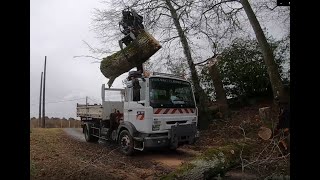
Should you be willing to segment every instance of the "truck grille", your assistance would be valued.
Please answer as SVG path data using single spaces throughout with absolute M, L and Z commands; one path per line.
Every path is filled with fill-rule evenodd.
M 167 121 L 166 123 L 171 125 L 176 123 L 181 124 L 183 124 L 187 122 L 187 120 L 183 120 L 185 121 Z
M 164 132 L 166 133 L 161 133 L 149 134 L 148 137 L 155 137 L 168 136 L 168 132 Z

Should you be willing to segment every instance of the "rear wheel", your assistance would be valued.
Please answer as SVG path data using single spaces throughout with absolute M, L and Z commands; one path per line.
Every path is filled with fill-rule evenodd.
M 123 130 L 123 132 L 122 130 L 119 136 L 119 140 L 120 146 L 122 153 L 128 156 L 132 155 L 134 151 L 133 144 L 133 139 L 129 132 L 127 130 Z
M 90 132 L 86 126 L 85 125 L 84 130 L 85 140 L 88 142 L 98 142 L 99 138 L 94 136 L 93 137 L 91 133 L 90 135 Z

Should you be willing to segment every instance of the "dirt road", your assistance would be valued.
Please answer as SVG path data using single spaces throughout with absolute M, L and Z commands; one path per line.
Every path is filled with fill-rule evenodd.
M 85 142 L 85 139 L 81 128 L 65 128 L 63 129 L 66 134 L 75 139 L 79 141 Z
M 159 179 L 159 177 L 172 171 L 183 162 L 186 161 L 194 155 L 191 150 L 178 150 L 177 152 L 165 151 L 159 151 L 137 152 L 135 156 L 129 157 L 125 156 L 120 153 L 117 145 L 106 142 L 92 143 L 85 142 L 81 129 L 65 128 L 67 129 L 33 129 L 30 138 L 30 149 L 32 173 L 31 179 Z
M 194 156 L 198 152 L 188 149 L 179 149 L 175 152 L 163 150 L 155 151 L 137 152 L 133 158 L 146 160 L 151 161 L 157 163 L 161 163 L 161 165 L 173 168 L 175 168 L 180 165 L 186 160 L 189 158 Z M 79 141 L 85 142 L 85 139 L 81 129 L 77 128 L 65 128 L 64 130 L 68 136 L 69 135 L 72 139 L 73 138 Z M 102 140 L 102 142 L 100 139 L 99 143 L 100 145 L 110 147 L 116 148 L 119 147 L 115 144 L 111 144 L 107 142 Z

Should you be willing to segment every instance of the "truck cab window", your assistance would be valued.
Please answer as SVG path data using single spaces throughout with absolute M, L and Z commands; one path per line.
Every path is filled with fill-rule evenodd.
M 192 88 L 190 83 L 185 81 L 154 77 L 155 78 L 150 78 L 150 105 L 154 108 L 182 108 L 180 107 L 187 108 L 195 108 L 194 96 L 193 95 Z

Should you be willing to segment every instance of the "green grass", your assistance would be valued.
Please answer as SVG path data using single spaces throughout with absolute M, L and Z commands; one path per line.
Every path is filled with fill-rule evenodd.
M 36 170 L 35 165 L 30 159 L 30 176 L 31 178 L 34 177 Z

